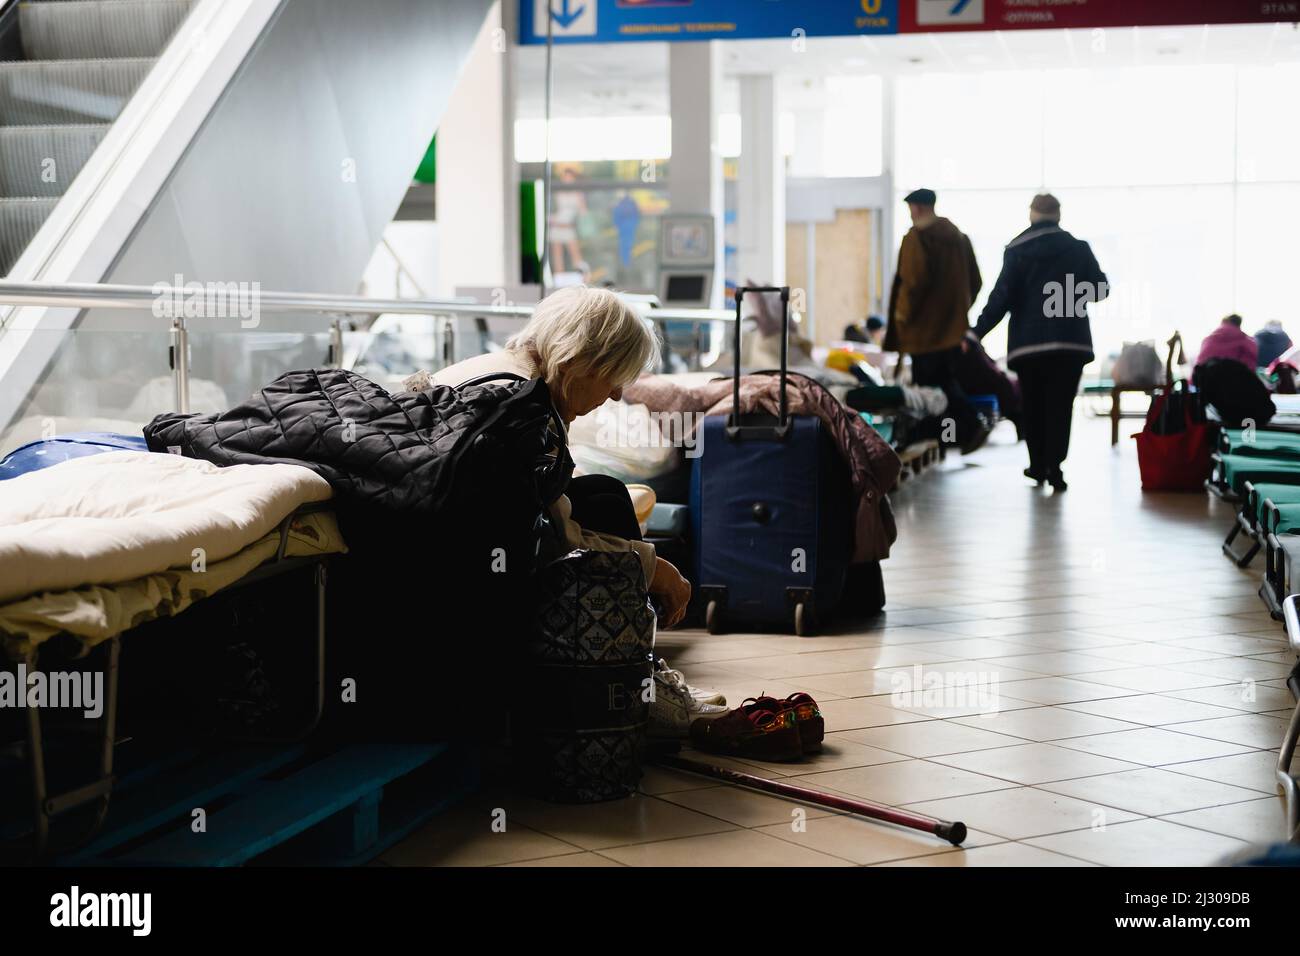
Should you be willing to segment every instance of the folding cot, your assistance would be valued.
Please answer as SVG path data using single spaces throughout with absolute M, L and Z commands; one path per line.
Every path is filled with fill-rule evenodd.
M 0 483 L 0 666 L 53 676 L 102 671 L 101 707 L 92 713 L 27 706 L 24 713 L 0 710 L 0 852 L 66 863 L 226 866 L 253 860 L 344 865 L 368 861 L 475 786 L 478 766 L 468 750 L 445 740 L 357 739 L 358 728 L 337 708 L 339 720 L 315 733 L 326 712 L 326 569 L 345 550 L 328 483 L 308 468 L 282 463 L 222 467 L 178 456 L 137 451 L 63 455 L 65 442 L 49 456 L 59 466 Z M 230 673 L 214 676 L 213 648 L 229 652 L 231 639 L 255 641 L 280 665 L 270 707 L 259 709 L 258 679 L 229 684 Z M 195 840 L 190 817 L 196 806 L 210 811 L 209 832 Z M 336 642 L 351 637 L 336 627 Z
M 1293 842 L 1300 841 L 1300 795 L 1297 791 L 1297 781 L 1292 775 L 1290 769 L 1300 731 L 1300 615 L 1299 611 L 1300 595 L 1292 593 L 1287 596 L 1283 604 L 1284 617 L 1291 653 L 1297 657 L 1297 662 L 1287 679 L 1287 686 L 1297 703 L 1291 717 L 1280 748 L 1275 778 L 1283 791 L 1286 805 L 1288 838 Z
M 1227 501 L 1238 501 L 1242 499 L 1246 482 L 1292 484 L 1300 483 L 1300 457 L 1268 457 L 1256 454 L 1226 453 L 1219 451 L 1212 455 L 1212 473 L 1205 486 L 1217 496 Z
M 1240 567 L 1247 567 L 1265 543 L 1269 532 L 1285 533 L 1300 525 L 1300 484 L 1245 481 L 1241 500 L 1241 505 L 1221 549 Z M 1236 538 L 1244 533 L 1247 543 L 1245 551 L 1239 551 L 1235 545 Z M 1265 521 L 1266 515 L 1271 515 L 1271 521 Z
M 169 621 L 189 609 L 301 570 L 314 580 L 310 601 L 300 614 L 313 630 L 314 662 L 303 672 L 314 677 L 315 712 L 286 736 L 303 737 L 318 724 L 324 703 L 325 559 L 346 550 L 327 500 L 328 486 L 303 468 L 301 476 L 283 471 L 235 474 L 171 456 L 131 450 L 107 454 L 135 442 L 106 440 L 57 439 L 24 448 L 5 459 L 5 508 L 1 510 L 0 563 L 5 569 L 0 615 L 0 659 L 17 675 L 52 680 L 41 668 L 56 664 L 64 676 L 98 657 L 102 694 L 92 779 L 70 779 L 60 766 L 52 777 L 41 706 L 23 706 L 22 752 L 29 779 L 31 829 L 12 822 L 0 828 L 5 839 L 30 836 L 38 857 L 49 848 L 53 818 L 90 806 L 94 810 L 82 839 L 90 838 L 104 824 L 115 780 L 114 755 L 118 741 L 119 675 L 122 641 L 147 628 L 172 627 L 171 638 L 182 641 L 188 628 Z M 202 522 L 250 491 L 252 522 Z M 181 504 L 154 512 L 139 509 L 152 493 L 164 502 L 173 489 Z M 168 484 L 168 480 L 184 482 L 185 472 L 201 471 L 203 484 Z M 196 509 L 183 502 L 211 497 L 214 507 Z M 211 556 L 189 547 L 195 540 L 211 545 Z M 89 728 L 73 723 L 73 740 Z M 0 758 L 16 763 L 13 752 L 0 751 Z M 41 502 L 35 511 L 23 509 L 33 499 Z M 16 688 L 26 701 L 29 683 Z M 90 503 L 101 494 L 102 510 Z M 217 493 L 228 487 L 236 498 Z M 135 545 L 123 552 L 122 539 Z
M 1287 458 L 1300 459 L 1300 433 L 1268 427 L 1256 429 L 1221 428 L 1219 434 L 1219 451 L 1228 454 L 1237 454 L 1268 458 Z
M 23 751 L 29 779 L 32 848 L 38 858 L 54 848 L 49 838 L 55 818 L 93 804 L 92 818 L 74 840 L 65 840 L 59 850 L 68 850 L 95 837 L 105 823 L 116 778 L 114 757 L 119 737 L 118 718 L 120 707 L 119 676 L 122 642 L 147 629 L 169 628 L 169 638 L 182 641 L 193 617 L 174 618 L 184 610 L 201 615 L 207 602 L 226 599 L 267 582 L 279 592 L 286 577 L 296 572 L 308 574 L 315 583 L 308 604 L 300 610 L 312 633 L 313 658 L 302 670 L 312 681 L 312 708 L 297 727 L 278 730 L 273 736 L 255 735 L 245 739 L 263 743 L 286 743 L 304 739 L 318 726 L 324 707 L 326 557 L 343 549 L 331 516 L 322 504 L 308 504 L 292 511 L 275 530 L 235 557 L 208 567 L 213 592 L 159 605 L 155 616 L 102 640 L 55 633 L 38 620 L 34 629 L 40 640 L 12 639 L 11 627 L 22 627 L 40 614 L 39 605 L 44 600 L 60 614 L 70 592 L 40 594 L 0 607 L 0 629 L 5 630 L 4 650 L 12 665 L 32 669 L 40 668 L 42 660 L 67 663 L 99 656 L 103 677 L 102 712 L 97 721 L 96 767 L 91 779 L 71 782 L 64 787 L 52 786 L 40 706 L 25 706 Z M 122 588 L 77 589 L 97 594 L 85 600 L 131 605 L 135 594 L 124 596 Z M 24 828 L 10 826 L 5 834 L 11 839 Z M 227 585 L 218 583 L 232 575 L 235 579 Z M 125 582 L 124 588 L 134 587 L 137 582 Z

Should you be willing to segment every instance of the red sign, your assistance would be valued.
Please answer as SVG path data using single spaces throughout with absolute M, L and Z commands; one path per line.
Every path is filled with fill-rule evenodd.
M 1300 21 L 1300 0 L 898 0 L 898 32 L 926 32 L 1179 25 Z

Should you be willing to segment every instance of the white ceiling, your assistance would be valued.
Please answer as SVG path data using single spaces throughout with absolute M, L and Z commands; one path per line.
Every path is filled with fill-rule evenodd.
M 786 39 L 721 41 L 726 76 L 775 72 L 780 78 L 785 109 L 819 108 L 824 77 L 846 75 L 915 75 L 930 72 L 979 72 L 1010 69 L 1089 68 L 1223 63 L 1256 65 L 1300 61 L 1300 32 L 1294 24 L 1278 24 L 997 31 L 864 37 L 809 37 L 802 52 Z M 562 45 L 554 49 L 553 117 L 667 114 L 668 43 L 631 42 L 618 44 Z M 545 50 L 541 46 L 517 47 L 519 83 L 518 115 L 526 119 L 543 116 Z M 723 112 L 737 111 L 735 84 L 725 84 Z

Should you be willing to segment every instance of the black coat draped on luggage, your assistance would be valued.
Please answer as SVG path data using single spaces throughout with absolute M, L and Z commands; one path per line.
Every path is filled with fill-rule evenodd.
M 164 413 L 143 429 L 149 449 L 203 459 L 222 466 L 236 464 L 289 463 L 308 467 L 330 482 L 341 510 L 364 509 L 417 517 L 461 517 L 460 507 L 498 508 L 503 502 L 486 500 L 480 483 L 505 468 L 521 479 L 520 488 L 536 487 L 525 496 L 550 502 L 561 494 L 573 467 L 565 452 L 558 462 L 546 457 L 554 412 L 544 381 L 491 381 L 455 389 L 443 386 L 392 395 L 375 383 L 344 369 L 311 369 L 285 373 L 240 405 L 219 414 Z

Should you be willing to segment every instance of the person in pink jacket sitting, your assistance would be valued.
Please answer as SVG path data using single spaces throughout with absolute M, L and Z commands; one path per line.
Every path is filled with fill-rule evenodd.
M 1203 340 L 1195 364 L 1199 366 L 1214 358 L 1235 360 L 1253 371 L 1257 368 L 1258 346 L 1254 338 L 1241 330 L 1242 317 L 1234 313 L 1225 317 L 1214 331 Z

